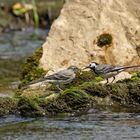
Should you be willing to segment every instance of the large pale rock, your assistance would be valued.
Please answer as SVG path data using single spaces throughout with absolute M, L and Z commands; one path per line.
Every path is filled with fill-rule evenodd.
M 40 61 L 41 66 L 46 70 L 52 70 L 56 71 L 62 68 L 66 67 L 70 65 L 76 65 L 81 67 L 88 63 L 92 61 L 96 61 L 102 63 L 108 63 L 116 65 L 129 65 L 140 64 L 140 4 L 140 0 L 67 0 L 62 9 L 59 17 L 55 21 L 52 26 L 46 41 L 43 46 L 43 55 Z M 102 47 L 97 46 L 97 38 L 104 33 L 108 33 L 112 35 L 113 41 L 111 45 Z

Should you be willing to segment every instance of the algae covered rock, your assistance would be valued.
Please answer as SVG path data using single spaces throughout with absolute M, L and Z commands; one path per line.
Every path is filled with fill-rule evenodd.
M 138 40 L 139 36 L 136 25 L 139 25 L 139 21 L 135 23 L 135 25 L 130 22 L 128 17 L 131 15 L 132 21 L 138 18 L 133 14 L 135 7 L 139 12 L 137 4 L 137 8 L 134 1 L 127 0 L 123 1 L 119 0 L 108 4 L 109 0 L 105 4 L 104 2 L 96 2 L 95 0 L 83 1 L 75 1 L 71 0 L 66 2 L 60 16 L 54 23 L 50 31 L 46 42 L 43 46 L 43 53 L 41 48 L 35 52 L 32 56 L 28 58 L 24 66 L 21 76 L 21 86 L 28 84 L 31 81 L 35 80 L 44 76 L 49 69 L 56 71 L 60 68 L 73 64 L 78 66 L 82 66 L 93 59 L 102 62 L 113 63 L 121 65 L 132 64 L 140 64 L 138 53 L 136 49 L 139 44 L 136 40 Z M 18 110 L 22 116 L 34 116 L 32 117 L 61 113 L 72 113 L 85 110 L 91 107 L 93 103 L 113 105 L 117 103 L 123 105 L 140 105 L 140 76 L 139 72 L 133 75 L 131 79 L 127 79 L 106 85 L 96 82 L 103 79 L 95 78 L 95 74 L 88 72 L 79 72 L 75 80 L 71 83 L 67 85 L 60 85 L 63 90 L 62 92 L 56 91 L 55 87 L 51 86 L 50 88 L 46 87 L 45 90 L 35 89 L 20 90 L 17 94 L 19 98 L 17 106 L 18 106 Z M 103 23 L 99 29 L 96 23 L 99 23 L 99 18 L 102 24 Z M 118 12 L 118 6 L 120 9 L 120 5 L 124 5 L 121 8 L 123 12 Z M 114 17 L 114 12 L 109 12 L 114 10 L 114 6 L 116 12 Z M 122 35 L 118 36 L 118 32 L 123 32 Z M 40 68 L 39 65 L 40 63 L 44 69 Z M 111 18 L 108 18 L 108 12 Z M 101 3 L 105 6 L 101 7 Z M 100 17 L 99 17 L 100 14 L 104 14 Z M 121 14 L 127 16 L 120 16 Z M 126 3 L 132 3 L 129 5 Z M 118 21 L 115 24 L 114 21 Z M 76 53 L 80 51 L 82 53 Z M 132 37 L 135 36 L 135 39 Z
M 51 114 L 62 113 L 72 113 L 77 112 L 81 110 L 81 111 L 86 109 L 89 108 L 90 104 L 90 96 L 86 93 L 83 91 L 79 89 L 73 88 L 74 89 L 69 89 L 62 92 L 58 94 L 54 94 L 53 98 L 52 96 L 44 98 L 34 98 L 34 99 L 26 97 L 22 97 L 19 99 L 18 106 L 18 110 L 20 111 L 21 115 L 26 116 L 33 116 L 31 117 L 38 116 L 42 116 Z
M 53 107 L 52 109 L 52 106 L 50 112 L 51 111 L 54 111 L 52 110 L 56 108 L 57 108 L 62 112 L 72 112 L 80 110 L 84 110 L 84 109 L 89 107 L 90 100 L 90 96 L 82 90 L 81 90 L 77 88 L 70 88 L 72 89 L 68 89 L 63 92 L 62 92 L 58 95 L 57 95 L 55 99 L 52 100 L 56 102 L 51 102 L 51 99 L 48 103 L 51 107 L 52 105 Z
M 17 97 L 21 96 L 34 97 L 36 96 L 37 97 L 45 95 L 49 95 L 53 93 L 54 92 L 59 92 L 58 88 L 53 84 L 47 82 L 45 83 L 43 85 L 43 82 L 40 86 L 40 84 L 35 84 L 28 86 L 28 84 L 24 86 L 24 84 L 21 85 L 21 89 L 20 87 L 16 92 L 15 96 Z M 85 82 L 93 81 L 94 79 L 96 82 L 96 78 L 92 71 L 82 71 L 79 69 L 76 74 L 76 78 L 70 83 L 64 84 L 60 84 L 60 88 L 63 90 L 69 89 L 69 88 L 77 86 L 83 84 Z M 26 79 L 27 78 L 23 79 L 23 81 L 24 81 L 28 80 Z M 28 74 L 27 72 L 27 76 L 28 78 Z M 26 77 L 26 75 L 24 76 Z M 39 78 L 41 78 L 40 76 Z
M 92 96 L 96 96 L 104 98 L 105 97 L 108 95 L 109 95 L 110 92 L 105 85 L 101 84 L 98 83 L 94 81 L 95 82 L 90 82 L 84 83 L 84 84 L 80 86 L 83 91 L 84 89 L 84 91 Z
M 9 97 L 0 97 L 0 116 L 8 115 L 11 114 L 15 114 L 17 111 L 17 104 L 16 100 Z
M 131 79 L 126 79 L 122 81 L 118 81 L 117 83 L 110 83 L 109 85 L 98 83 L 103 79 L 100 77 L 98 77 L 90 71 L 83 71 L 79 70 L 75 79 L 73 82 L 66 85 L 61 85 L 62 91 L 57 91 L 53 85 L 48 88 L 48 86 L 44 87 L 30 88 L 25 89 L 21 87 L 17 92 L 15 98 L 0 98 L 0 116 L 9 114 L 19 112 L 21 116 L 28 117 L 37 117 L 55 114 L 63 113 L 67 113 L 74 114 L 80 112 L 86 111 L 93 106 L 102 105 L 107 105 L 112 106 L 117 104 L 129 106 L 130 105 L 140 105 L 140 78 L 139 73 L 133 73 Z M 35 79 L 41 78 L 45 74 L 44 70 L 38 67 L 41 54 L 41 50 L 38 50 L 32 57 L 28 58 L 24 69 L 22 73 L 22 86 Z
M 76 78 L 73 82 L 67 85 L 62 85 L 62 87 L 63 91 L 59 92 L 54 88 L 49 88 L 30 89 L 22 90 L 19 96 L 19 100 L 17 106 L 18 106 L 18 110 L 22 116 L 26 116 L 35 117 L 44 116 L 54 114 L 65 113 L 69 113 L 71 114 L 86 111 L 93 106 L 102 105 L 112 106 L 112 107 L 117 105 L 121 106 L 140 105 L 140 81 L 138 75 L 134 74 L 133 75 L 131 79 L 126 79 L 122 81 L 118 81 L 117 83 L 113 83 L 107 84 L 109 85 L 99 83 L 98 81 L 103 80 L 99 77 L 95 77 L 95 75 L 90 75 L 93 73 L 87 72 L 80 72 L 79 70 L 79 73 Z
M 21 73 L 21 78 L 20 76 L 21 83 L 20 87 L 25 85 L 31 81 L 32 81 L 44 76 L 46 74 L 44 70 L 43 69 L 39 67 L 39 61 L 42 55 L 42 47 L 38 49 L 33 53 L 33 55 L 29 57 L 28 57 L 23 67 L 23 69 Z
M 30 117 L 39 117 L 44 115 L 44 113 L 42 109 L 37 102 L 37 99 L 34 99 L 26 97 L 20 97 L 19 101 L 18 102 L 18 109 L 21 115 L 27 117 L 27 116 Z

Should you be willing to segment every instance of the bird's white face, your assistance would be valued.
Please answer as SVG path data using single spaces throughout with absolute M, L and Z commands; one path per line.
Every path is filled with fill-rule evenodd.
M 89 68 L 96 68 L 97 67 L 97 63 L 93 62 L 91 64 L 90 62 Z

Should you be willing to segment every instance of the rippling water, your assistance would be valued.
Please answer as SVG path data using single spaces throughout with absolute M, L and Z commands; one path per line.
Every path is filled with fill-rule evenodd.
M 123 140 L 121 139 L 130 140 L 139 140 L 140 138 L 140 114 L 138 113 L 126 113 L 121 112 L 113 113 L 113 112 L 94 109 L 93 109 L 88 112 L 88 113 L 77 116 L 65 117 L 67 116 L 60 116 L 48 118 L 29 119 L 21 118 L 13 116 L 2 118 L 0 121 L 0 136 L 1 140 L 54 140 L 107 140 Z

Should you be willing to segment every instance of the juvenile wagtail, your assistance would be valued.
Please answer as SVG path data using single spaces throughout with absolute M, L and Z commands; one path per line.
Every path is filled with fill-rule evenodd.
M 60 71 L 51 75 L 49 75 L 41 79 L 31 82 L 30 82 L 28 86 L 38 83 L 42 83 L 41 84 L 46 82 L 55 84 L 58 89 L 61 90 L 62 90 L 60 87 L 60 85 L 61 83 L 66 84 L 71 82 L 75 79 L 76 75 L 75 72 L 79 69 L 75 66 L 71 66 L 66 69 Z
M 107 81 L 107 83 L 109 83 L 108 78 L 114 77 L 113 78 L 113 79 L 111 83 L 115 80 L 115 76 L 121 72 L 127 69 L 131 68 L 135 68 L 140 67 L 140 65 L 128 66 L 115 66 L 107 64 L 99 64 L 95 62 L 90 63 L 88 66 L 87 65 L 84 69 L 88 68 L 94 71 L 94 73 L 106 79 Z

